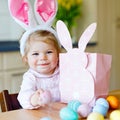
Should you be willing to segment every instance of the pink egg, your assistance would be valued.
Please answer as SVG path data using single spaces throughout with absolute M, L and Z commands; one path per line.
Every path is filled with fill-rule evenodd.
M 83 117 L 87 117 L 91 112 L 92 111 L 92 107 L 88 106 L 90 105 L 85 104 L 81 104 L 78 109 L 78 111 L 77 111 L 80 116 Z
M 40 96 L 42 100 L 42 104 L 49 104 L 50 103 L 52 98 L 51 99 L 51 95 L 50 92 L 46 91 L 44 92 L 40 95 Z

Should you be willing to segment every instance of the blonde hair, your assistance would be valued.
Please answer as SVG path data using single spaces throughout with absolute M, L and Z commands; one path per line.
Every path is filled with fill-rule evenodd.
M 61 48 L 59 43 L 57 39 L 54 35 L 54 34 L 51 33 L 51 32 L 44 30 L 40 30 L 36 31 L 30 34 L 27 40 L 26 41 L 25 46 L 25 50 L 24 48 L 25 53 L 23 57 L 24 58 L 27 54 L 30 49 L 30 45 L 32 45 L 30 43 L 34 41 L 41 41 L 46 43 L 49 44 L 53 45 L 56 49 L 58 54 L 61 52 Z

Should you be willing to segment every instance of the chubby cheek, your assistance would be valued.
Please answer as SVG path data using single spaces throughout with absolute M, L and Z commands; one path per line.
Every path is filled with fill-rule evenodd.
M 30 67 L 31 68 L 35 68 L 37 63 L 37 61 L 32 59 L 30 59 L 29 58 L 28 63 Z
M 52 62 L 51 60 L 52 65 L 57 66 L 58 64 L 58 59 L 59 61 L 58 57 L 54 57 L 56 58 L 52 59 Z

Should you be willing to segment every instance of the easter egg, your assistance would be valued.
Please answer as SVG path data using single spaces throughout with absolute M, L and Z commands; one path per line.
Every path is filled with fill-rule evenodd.
M 95 104 L 97 105 L 101 105 L 107 108 L 109 108 L 109 104 L 107 100 L 103 98 L 98 98 L 100 99 L 97 99 Z
M 93 112 L 89 114 L 87 118 L 87 120 L 104 120 L 104 116 L 99 113 L 95 112 Z
M 111 112 L 110 115 L 110 120 L 120 120 L 120 110 L 115 110 Z
M 93 112 L 97 112 L 103 115 L 104 116 L 106 116 L 108 111 L 108 108 L 105 107 L 101 105 L 96 105 L 95 107 L 94 105 Z
M 73 100 L 69 102 L 68 103 L 68 107 L 75 111 L 76 113 L 78 108 L 81 104 L 78 100 Z
M 111 109 L 118 109 L 120 106 L 120 102 L 117 97 L 111 95 L 106 98 L 106 99 L 108 102 Z
M 41 103 L 42 105 L 49 104 L 51 101 L 52 100 L 51 95 L 49 91 L 45 91 L 41 94 L 40 95 Z
M 65 107 L 61 109 L 60 112 L 60 116 L 61 120 L 78 120 L 78 113 L 68 107 Z
M 92 107 L 88 106 L 90 105 L 85 104 L 81 104 L 78 108 L 78 111 L 77 111 L 80 116 L 84 118 L 88 116 L 91 112 L 92 111 Z
M 104 116 L 106 116 L 109 108 L 109 104 L 106 99 L 102 98 L 98 98 L 100 99 L 97 99 L 94 107 L 93 108 L 93 112 L 97 112 L 103 115 Z

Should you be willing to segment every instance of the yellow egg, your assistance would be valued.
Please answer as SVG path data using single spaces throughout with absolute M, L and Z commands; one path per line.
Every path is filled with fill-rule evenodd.
M 104 116 L 102 114 L 95 112 L 93 112 L 89 114 L 87 118 L 87 120 L 104 120 Z
M 111 112 L 110 116 L 110 120 L 120 120 L 120 110 L 115 110 Z

